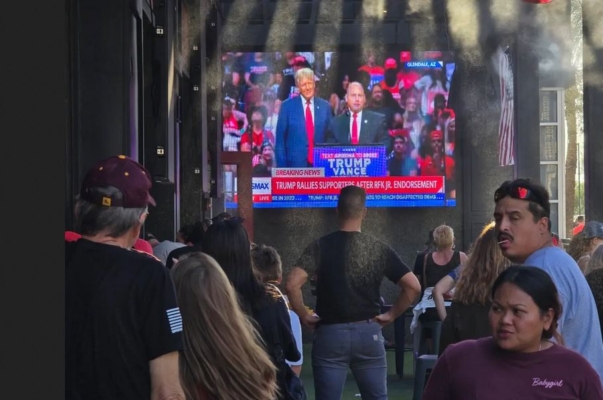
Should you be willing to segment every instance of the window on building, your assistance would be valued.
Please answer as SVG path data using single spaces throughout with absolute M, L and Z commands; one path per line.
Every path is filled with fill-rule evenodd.
M 564 177 L 565 165 L 565 122 L 563 106 L 563 90 L 552 88 L 540 90 L 540 181 L 548 190 L 550 195 L 552 231 L 558 234 L 563 238 L 567 236 L 565 230 L 565 181 Z

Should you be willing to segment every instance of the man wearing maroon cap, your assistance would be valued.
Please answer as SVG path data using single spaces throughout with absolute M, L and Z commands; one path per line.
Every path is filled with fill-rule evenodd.
M 445 154 L 444 147 L 444 138 L 442 130 L 432 130 L 429 136 L 429 154 L 420 163 L 420 176 L 445 176 L 445 187 L 449 198 L 456 198 L 456 192 L 454 186 L 454 177 L 455 163 L 453 158 Z
M 178 351 L 182 349 L 182 321 L 169 271 L 152 255 L 132 250 L 148 214 L 148 204 L 156 205 L 149 192 L 151 188 L 150 174 L 143 166 L 125 156 L 117 156 L 101 161 L 86 174 L 75 208 L 76 230 L 83 236 L 78 241 L 65 243 L 66 323 L 66 399 L 185 399 L 179 382 Z

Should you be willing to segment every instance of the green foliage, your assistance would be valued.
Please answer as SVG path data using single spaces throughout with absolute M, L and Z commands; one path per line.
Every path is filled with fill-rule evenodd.
M 584 182 L 576 181 L 575 188 L 574 216 L 580 215 L 584 215 L 585 211 L 584 202 L 585 204 L 585 195 L 584 191 L 585 187 Z

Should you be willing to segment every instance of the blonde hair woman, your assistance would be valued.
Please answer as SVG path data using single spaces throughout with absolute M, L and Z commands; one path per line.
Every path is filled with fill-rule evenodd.
M 248 316 L 244 314 L 239 306 L 236 293 L 222 269 L 212 257 L 202 253 L 192 253 L 180 259 L 171 272 L 183 321 L 183 339 L 184 347 L 180 361 L 180 373 L 187 400 L 238 400 L 242 399 L 259 400 L 273 400 L 277 397 L 276 369 L 263 347 L 262 340 Z
M 428 288 L 432 288 L 444 277 L 460 265 L 465 263 L 467 258 L 466 254 L 462 252 L 454 250 L 455 244 L 454 230 L 449 226 L 445 225 L 440 225 L 433 231 L 433 237 L 435 250 L 425 256 L 423 264 L 414 272 L 422 286 L 423 292 Z M 419 316 L 419 321 L 423 323 L 435 321 L 439 321 L 439 317 L 435 308 L 429 308 Z M 427 331 L 425 334 L 426 344 L 431 345 L 431 332 Z
M 476 339 L 490 335 L 490 329 L 488 321 L 488 314 L 490 307 L 490 290 L 497 277 L 510 265 L 510 261 L 504 257 L 497 241 L 493 223 L 486 225 L 473 245 L 466 264 L 461 268 L 451 307 L 443 325 L 439 349 L 441 354 L 448 345 L 469 339 Z M 439 292 L 440 281 L 436 286 L 434 293 Z M 453 288 L 447 286 L 447 291 Z

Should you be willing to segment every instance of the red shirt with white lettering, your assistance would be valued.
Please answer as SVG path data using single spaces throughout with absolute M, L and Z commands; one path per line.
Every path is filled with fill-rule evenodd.
M 475 340 L 468 340 L 449 346 L 439 358 L 435 367 L 431 373 L 422 400 L 528 400 L 553 399 L 576 400 L 603 400 L 603 390 L 599 376 L 586 359 L 576 352 L 555 344 L 550 348 L 531 353 L 519 353 L 506 351 L 499 348 L 492 337 Z

